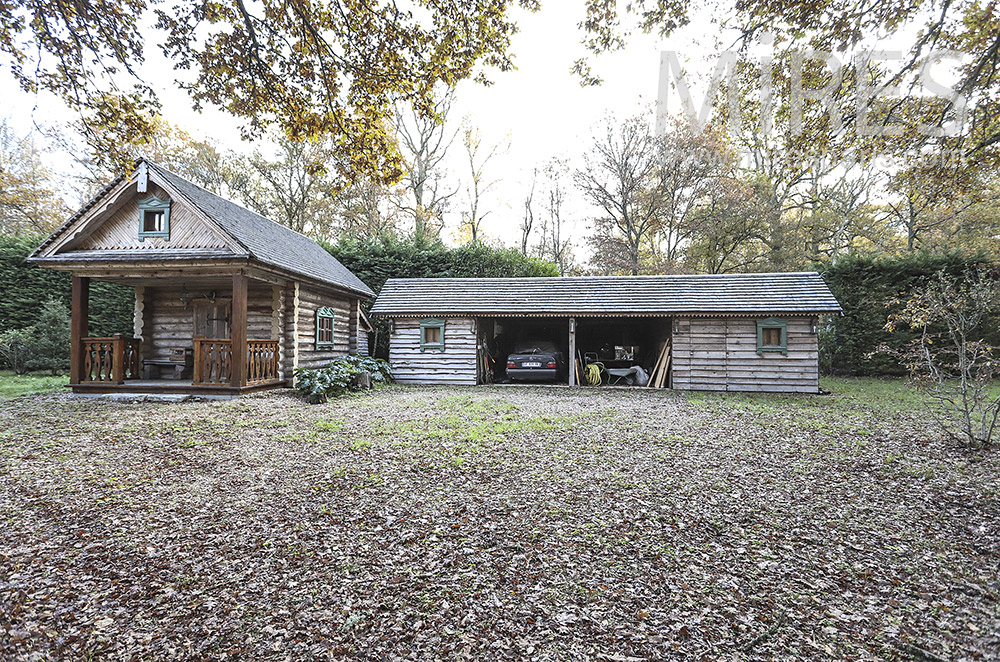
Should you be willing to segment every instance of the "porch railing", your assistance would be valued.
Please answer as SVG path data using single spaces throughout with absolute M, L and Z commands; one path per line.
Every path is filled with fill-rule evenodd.
M 231 384 L 232 347 L 230 339 L 218 339 L 194 338 L 194 361 L 193 382 L 197 384 Z
M 126 379 L 139 379 L 142 371 L 139 339 L 120 335 L 109 337 L 82 338 L 82 359 L 81 382 L 90 383 L 123 384 Z M 232 380 L 232 344 L 230 339 L 217 339 L 195 338 L 194 342 L 193 369 L 193 384 L 230 385 Z M 255 385 L 278 381 L 280 377 L 279 341 L 275 339 L 247 340 L 247 385 Z
M 228 339 L 218 339 L 196 338 L 194 342 L 194 368 L 193 383 L 198 384 L 230 384 L 232 379 L 232 341 Z M 275 339 L 247 340 L 247 385 L 256 385 L 280 380 L 279 353 L 279 341 Z
M 118 335 L 110 337 L 82 339 L 82 356 L 83 364 L 81 374 L 81 382 L 92 382 L 122 384 L 127 379 L 138 378 L 141 372 L 140 349 L 140 339 Z
M 264 383 L 279 380 L 279 342 L 275 338 L 265 340 L 247 340 L 248 348 L 247 357 L 248 361 L 247 380 L 249 385 Z

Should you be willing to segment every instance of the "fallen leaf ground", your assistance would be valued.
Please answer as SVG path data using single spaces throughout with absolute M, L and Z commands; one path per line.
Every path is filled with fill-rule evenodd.
M 120 404 L 43 394 L 6 401 L 0 414 L 0 659 L 202 659 L 869 660 L 995 660 L 1000 658 L 1000 457 L 969 454 L 938 438 L 902 384 L 843 380 L 826 383 L 832 396 L 675 395 L 641 390 L 575 391 L 551 388 L 392 388 L 311 407 L 285 392 L 222 403 Z

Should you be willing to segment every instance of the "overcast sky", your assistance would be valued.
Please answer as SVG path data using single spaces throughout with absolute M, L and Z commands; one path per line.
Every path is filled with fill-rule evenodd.
M 657 97 L 660 51 L 676 50 L 694 72 L 713 66 L 721 39 L 717 28 L 704 16 L 677 38 L 666 41 L 643 35 L 633 36 L 626 50 L 591 60 L 597 74 L 605 80 L 601 86 L 584 88 L 570 71 L 573 62 L 585 54 L 578 25 L 584 15 L 583 3 L 577 0 L 555 0 L 543 3 L 542 11 L 533 14 L 515 10 L 520 29 L 512 44 L 517 70 L 491 75 L 495 85 L 487 87 L 468 81 L 460 84 L 451 119 L 455 129 L 466 115 L 482 132 L 486 144 L 510 140 L 510 149 L 492 162 L 486 176 L 498 182 L 485 204 L 490 213 L 483 225 L 487 235 L 509 245 L 518 244 L 523 196 L 529 187 L 532 169 L 557 156 L 577 165 L 599 122 L 608 114 L 621 118 L 652 109 Z M 158 90 L 167 120 L 197 136 L 210 137 L 231 148 L 248 152 L 255 146 L 241 142 L 236 123 L 221 112 L 209 109 L 201 114 L 193 112 L 188 97 L 171 84 L 175 74 L 156 48 L 149 48 L 142 73 Z M 46 125 L 74 119 L 57 98 L 24 95 L 7 75 L 0 74 L 0 95 L 13 101 L 5 112 L 20 131 L 30 130 L 35 123 Z M 565 216 L 571 221 L 571 235 L 581 245 L 589 217 L 594 213 L 571 188 Z M 460 141 L 456 139 L 447 165 L 454 185 L 465 180 L 468 168 Z M 464 200 L 462 191 L 455 198 L 456 213 L 450 215 L 444 238 L 449 240 L 458 222 L 457 210 Z

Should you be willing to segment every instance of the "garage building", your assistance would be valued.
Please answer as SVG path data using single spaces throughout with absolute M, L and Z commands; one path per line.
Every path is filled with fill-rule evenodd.
M 662 384 L 676 389 L 818 393 L 818 348 L 819 315 L 841 313 L 840 305 L 818 273 L 788 273 L 612 277 L 388 279 L 370 313 L 390 320 L 390 363 L 397 382 L 416 384 L 478 384 L 504 380 L 506 356 L 524 341 L 542 341 L 556 345 L 570 360 L 564 381 L 574 386 L 579 380 L 573 357 L 583 365 L 594 360 L 611 367 L 641 366 L 648 375 L 659 365 L 664 367 Z

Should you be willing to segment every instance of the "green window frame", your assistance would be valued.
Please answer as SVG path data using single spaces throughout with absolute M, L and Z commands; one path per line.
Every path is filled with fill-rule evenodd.
M 421 320 L 420 325 L 420 348 L 421 352 L 430 350 L 435 351 L 445 351 L 445 320 L 430 318 Z
M 315 349 L 332 349 L 334 346 L 335 322 L 335 312 L 332 308 L 326 307 L 321 307 L 316 310 L 315 315 Z
M 761 355 L 772 352 L 781 354 L 787 356 L 787 321 L 782 319 L 772 317 L 764 319 L 757 320 L 757 354 Z M 774 343 L 775 337 L 776 330 L 778 342 Z
M 139 215 L 138 221 L 139 225 L 138 239 L 143 242 L 146 238 L 159 238 L 170 241 L 170 217 L 171 201 L 162 199 L 155 196 L 152 196 L 138 201 Z

